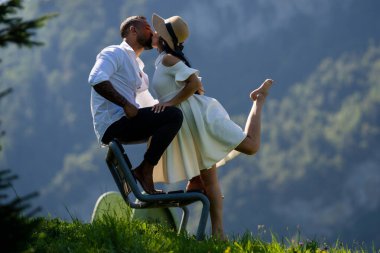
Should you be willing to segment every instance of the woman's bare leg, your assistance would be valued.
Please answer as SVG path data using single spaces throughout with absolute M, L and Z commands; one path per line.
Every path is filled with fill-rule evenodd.
M 206 194 L 210 202 L 210 213 L 212 229 L 212 236 L 221 239 L 225 240 L 223 225 L 223 199 L 218 179 L 216 165 L 214 165 L 209 169 L 201 170 L 201 178 L 206 191 Z
M 201 179 L 200 175 L 198 175 L 189 180 L 186 187 L 186 191 L 205 191 L 205 188 Z
M 245 128 L 245 132 L 247 136 L 235 149 L 240 152 L 250 155 L 254 154 L 259 150 L 261 141 L 261 112 L 267 95 L 269 90 L 272 85 L 273 81 L 270 79 L 266 79 L 260 87 L 251 92 L 250 96 L 253 101 L 253 104 L 247 120 Z

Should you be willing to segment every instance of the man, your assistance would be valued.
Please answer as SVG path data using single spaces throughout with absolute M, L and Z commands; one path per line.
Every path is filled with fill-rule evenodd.
M 153 106 L 152 97 L 148 91 L 149 81 L 148 76 L 143 72 L 144 65 L 139 56 L 146 49 L 152 49 L 152 39 L 153 33 L 144 16 L 132 16 L 123 21 L 120 27 L 120 32 L 123 39 L 121 44 L 107 47 L 99 53 L 89 76 L 89 82 L 92 87 L 91 94 L 91 108 L 93 119 L 94 129 L 98 139 L 103 144 L 108 144 L 112 139 L 116 138 L 124 143 L 145 140 L 151 137 L 150 144 L 140 165 L 132 172 L 145 191 L 150 194 L 162 193 L 155 189 L 153 182 L 153 168 L 158 162 L 161 156 L 177 133 L 182 123 L 182 114 L 180 110 L 174 107 L 168 108 L 164 111 L 159 113 L 152 112 L 152 107 L 141 108 L 147 105 Z

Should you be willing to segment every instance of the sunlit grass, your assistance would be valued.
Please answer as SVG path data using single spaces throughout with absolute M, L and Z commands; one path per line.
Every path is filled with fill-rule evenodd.
M 207 238 L 202 241 L 197 241 L 194 236 L 184 233 L 178 236 L 175 231 L 161 224 L 149 223 L 137 220 L 128 220 L 115 217 L 106 216 L 101 220 L 97 220 L 91 224 L 83 223 L 77 220 L 70 222 L 63 221 L 58 219 L 49 219 L 41 218 L 41 223 L 33 235 L 33 239 L 29 246 L 29 252 L 142 252 L 223 252 L 227 253 L 232 252 L 252 252 L 265 253 L 280 252 L 309 253 L 340 252 L 344 253 L 359 252 L 368 252 L 377 253 L 375 248 L 368 249 L 360 247 L 351 249 L 338 242 L 333 245 L 329 246 L 324 243 L 319 243 L 315 241 L 309 241 L 304 242 L 291 240 L 278 240 L 273 234 L 271 241 L 267 242 L 261 239 L 259 235 L 254 235 L 249 232 L 226 241 L 211 238 Z

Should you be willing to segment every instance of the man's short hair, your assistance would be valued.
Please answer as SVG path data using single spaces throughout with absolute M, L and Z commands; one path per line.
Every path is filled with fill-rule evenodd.
M 129 31 L 129 28 L 132 26 L 136 26 L 143 21 L 146 21 L 146 17 L 142 16 L 132 16 L 127 18 L 121 23 L 120 28 L 120 34 L 122 38 L 125 38 Z

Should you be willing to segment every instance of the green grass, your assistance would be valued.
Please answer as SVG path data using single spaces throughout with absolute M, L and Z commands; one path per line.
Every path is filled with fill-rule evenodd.
M 367 249 L 361 248 L 351 249 L 337 242 L 335 245 L 329 246 L 313 241 L 309 241 L 305 243 L 286 241 L 280 243 L 274 235 L 271 242 L 265 242 L 258 237 L 248 233 L 226 241 L 222 241 L 210 238 L 198 242 L 193 236 L 186 234 L 177 235 L 175 231 L 161 224 L 148 223 L 137 220 L 128 220 L 116 217 L 106 216 L 102 220 L 98 220 L 90 224 L 83 223 L 77 220 L 70 222 L 63 221 L 59 219 L 52 219 L 40 218 L 39 225 L 34 233 L 27 252 L 50 252 L 54 253 L 65 252 L 78 252 L 82 253 L 89 252 L 189 252 L 259 252 L 267 253 L 276 252 L 287 252 L 291 253 L 306 252 L 314 253 L 331 252 L 347 253 L 356 252 L 368 252 L 377 253 L 375 248 Z

